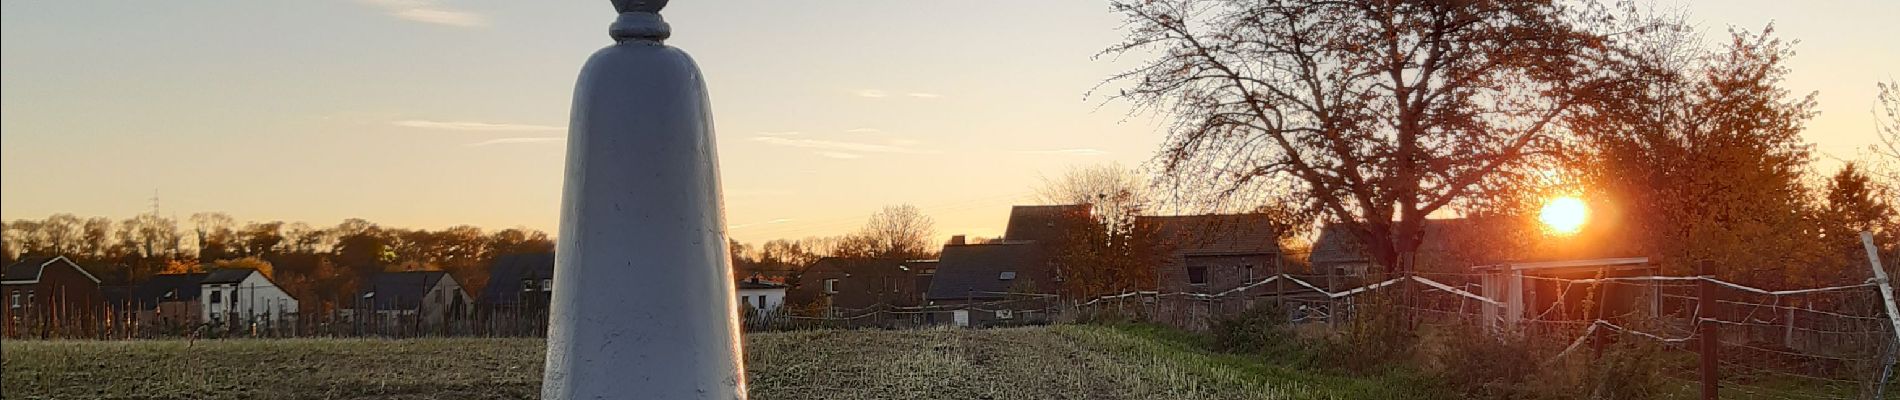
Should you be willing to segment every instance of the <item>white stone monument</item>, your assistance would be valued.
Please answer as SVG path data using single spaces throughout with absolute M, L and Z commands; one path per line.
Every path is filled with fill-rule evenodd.
M 614 0 L 619 16 L 608 30 L 615 43 L 595 53 L 584 65 L 575 89 L 570 126 L 543 389 L 544 399 L 743 399 L 746 395 L 734 290 L 729 261 L 711 115 L 702 74 L 688 54 L 662 43 L 671 30 L 658 13 L 666 1 Z

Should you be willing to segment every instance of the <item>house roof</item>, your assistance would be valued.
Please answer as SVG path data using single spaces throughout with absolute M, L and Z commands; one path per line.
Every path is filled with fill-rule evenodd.
M 400 272 L 384 272 L 374 275 L 366 289 L 359 294 L 359 298 L 373 301 L 374 307 L 379 310 L 408 310 L 420 307 L 422 300 L 434 286 L 440 283 L 448 274 L 442 271 L 404 271 Z
M 1468 242 L 1486 234 L 1482 230 L 1484 224 L 1478 220 L 1465 218 L 1427 219 L 1421 223 L 1422 238 L 1418 250 L 1420 254 L 1444 254 L 1458 252 Z M 1315 263 L 1334 262 L 1368 262 L 1369 258 L 1365 251 L 1365 246 L 1352 230 L 1352 226 L 1344 224 L 1330 224 L 1323 228 L 1308 261 Z
M 1422 271 L 1463 272 L 1472 266 L 1510 262 L 1521 264 L 1527 262 L 1623 258 L 1642 255 L 1629 242 L 1617 240 L 1573 243 L 1557 248 L 1535 245 L 1540 241 L 1550 241 L 1537 233 L 1533 223 L 1509 217 L 1494 216 L 1473 218 L 1427 219 L 1422 224 L 1418 263 Z M 1308 260 L 1315 265 L 1327 263 L 1365 263 L 1369 261 L 1363 245 L 1348 225 L 1335 224 L 1324 227 Z
M 53 256 L 51 257 L 35 257 L 24 259 L 0 269 L 0 282 L 11 284 L 28 284 L 38 282 L 46 267 L 61 264 L 68 265 L 97 284 L 100 280 L 78 265 L 63 256 Z
M 928 260 L 910 260 L 904 261 L 901 265 L 912 269 L 917 272 L 933 272 L 939 265 L 939 260 L 933 259 Z
M 1532 262 L 1519 262 L 1488 265 L 1474 266 L 1473 270 L 1488 271 L 1511 270 L 1524 271 L 1548 271 L 1552 270 L 1608 268 L 1621 269 L 1645 269 L 1651 267 L 1650 259 L 1646 257 L 1621 257 L 1617 258 L 1581 259 Z
M 166 274 L 156 275 L 137 285 L 133 290 L 128 300 L 141 309 L 154 309 L 160 302 L 171 301 L 187 301 L 197 299 L 201 292 L 201 282 L 210 274 L 206 273 L 192 273 L 188 274 Z
M 102 298 L 108 306 L 116 310 L 120 310 L 129 305 L 135 300 L 133 297 L 137 288 L 136 286 L 100 286 Z
M 907 273 L 904 259 L 894 258 L 828 257 L 817 260 L 807 271 L 807 275 L 813 272 L 838 271 L 851 275 L 875 275 Z
M 1323 228 L 1310 253 L 1308 259 L 1310 263 L 1366 262 L 1368 258 L 1364 253 L 1363 243 L 1351 231 L 1352 227 L 1344 224 L 1328 224 Z
M 247 278 L 253 273 L 258 272 L 254 269 L 246 268 L 221 268 L 209 270 L 207 276 L 199 283 L 204 284 L 233 284 L 240 283 Z
M 761 281 L 750 279 L 738 281 L 737 284 L 737 289 L 783 289 L 787 287 L 786 285 L 773 282 Z
M 939 260 L 937 269 L 926 296 L 926 300 L 991 299 L 1003 297 L 997 293 L 1006 292 L 1015 283 L 1015 279 L 1004 280 L 1005 274 L 1014 275 L 1018 272 L 1034 270 L 1047 261 L 1043 247 L 1035 243 L 1014 242 L 1010 243 L 970 244 L 945 246 Z
M 555 258 L 553 253 L 543 253 L 513 254 L 498 257 L 490 267 L 490 284 L 484 287 L 481 297 L 478 302 L 485 304 L 515 304 L 521 301 L 521 286 L 517 283 L 523 280 L 539 280 L 552 278 L 555 266 Z
M 1268 216 L 1260 214 L 1213 214 L 1207 215 L 1164 216 L 1143 216 L 1136 219 L 1137 229 L 1144 229 L 1155 235 L 1161 243 L 1176 252 L 1187 254 L 1253 254 L 1278 252 L 1279 230 Z
M 1019 205 L 1012 208 L 1003 240 L 1008 241 L 1030 241 L 1053 242 L 1061 240 L 1068 234 L 1071 224 L 1089 222 L 1091 207 L 1085 203 L 1074 205 Z

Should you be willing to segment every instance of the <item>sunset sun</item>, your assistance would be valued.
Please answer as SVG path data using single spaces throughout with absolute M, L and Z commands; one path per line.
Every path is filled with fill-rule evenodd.
M 1575 197 L 1566 196 L 1551 199 L 1542 208 L 1539 215 L 1539 220 L 1551 231 L 1560 234 L 1572 234 L 1578 232 L 1588 217 L 1588 208 L 1583 201 Z

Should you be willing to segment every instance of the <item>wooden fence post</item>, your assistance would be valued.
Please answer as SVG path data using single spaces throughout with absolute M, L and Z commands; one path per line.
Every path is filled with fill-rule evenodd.
M 1700 375 L 1702 383 L 1702 399 L 1707 400 L 1719 399 L 1718 369 L 1719 345 L 1719 332 L 1713 320 L 1716 304 L 1712 270 L 1712 261 L 1703 260 L 1698 263 L 1697 273 L 1702 279 L 1698 281 L 1698 308 L 1696 321 L 1699 339 L 1700 359 Z
M 1900 341 L 1900 309 L 1897 309 L 1891 284 L 1879 257 L 1878 249 L 1873 240 L 1873 232 L 1862 232 L 1860 234 L 1874 279 L 1880 290 L 1889 321 L 1892 325 L 1896 339 Z

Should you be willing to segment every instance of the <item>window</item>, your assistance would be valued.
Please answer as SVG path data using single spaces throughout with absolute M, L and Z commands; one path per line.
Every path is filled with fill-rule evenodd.
M 757 308 L 760 310 L 765 310 L 767 307 L 767 295 L 761 295 L 757 297 Z
M 35 303 L 35 294 L 34 290 L 29 289 L 26 294 L 25 306 L 29 308 L 33 307 Z
M 1013 319 L 1013 310 L 1002 309 L 1004 310 L 995 310 L 995 317 L 998 319 Z
M 833 294 L 837 293 L 836 286 L 838 279 L 826 279 L 824 282 L 824 292 Z
M 1017 273 L 1013 271 L 1004 271 L 999 274 L 999 280 L 1003 280 L 1006 281 L 1015 279 Z
M 1243 269 L 1245 274 L 1245 282 L 1252 282 L 1255 276 L 1254 273 L 1254 266 L 1250 264 L 1246 264 L 1248 265 L 1243 265 Z
M 1191 266 L 1187 268 L 1188 280 L 1190 285 L 1205 285 L 1207 282 L 1207 267 L 1203 266 Z
M 530 279 L 524 279 L 522 282 L 522 291 L 526 292 L 529 291 L 533 291 L 536 289 L 534 280 Z
M 552 286 L 551 279 L 545 279 L 544 277 L 541 281 L 543 291 L 551 291 Z
M 19 308 L 21 305 L 21 296 L 19 290 L 16 289 L 11 292 L 10 303 L 10 307 L 15 308 Z
M 213 290 L 211 293 L 209 302 L 215 304 L 222 303 L 222 292 Z

